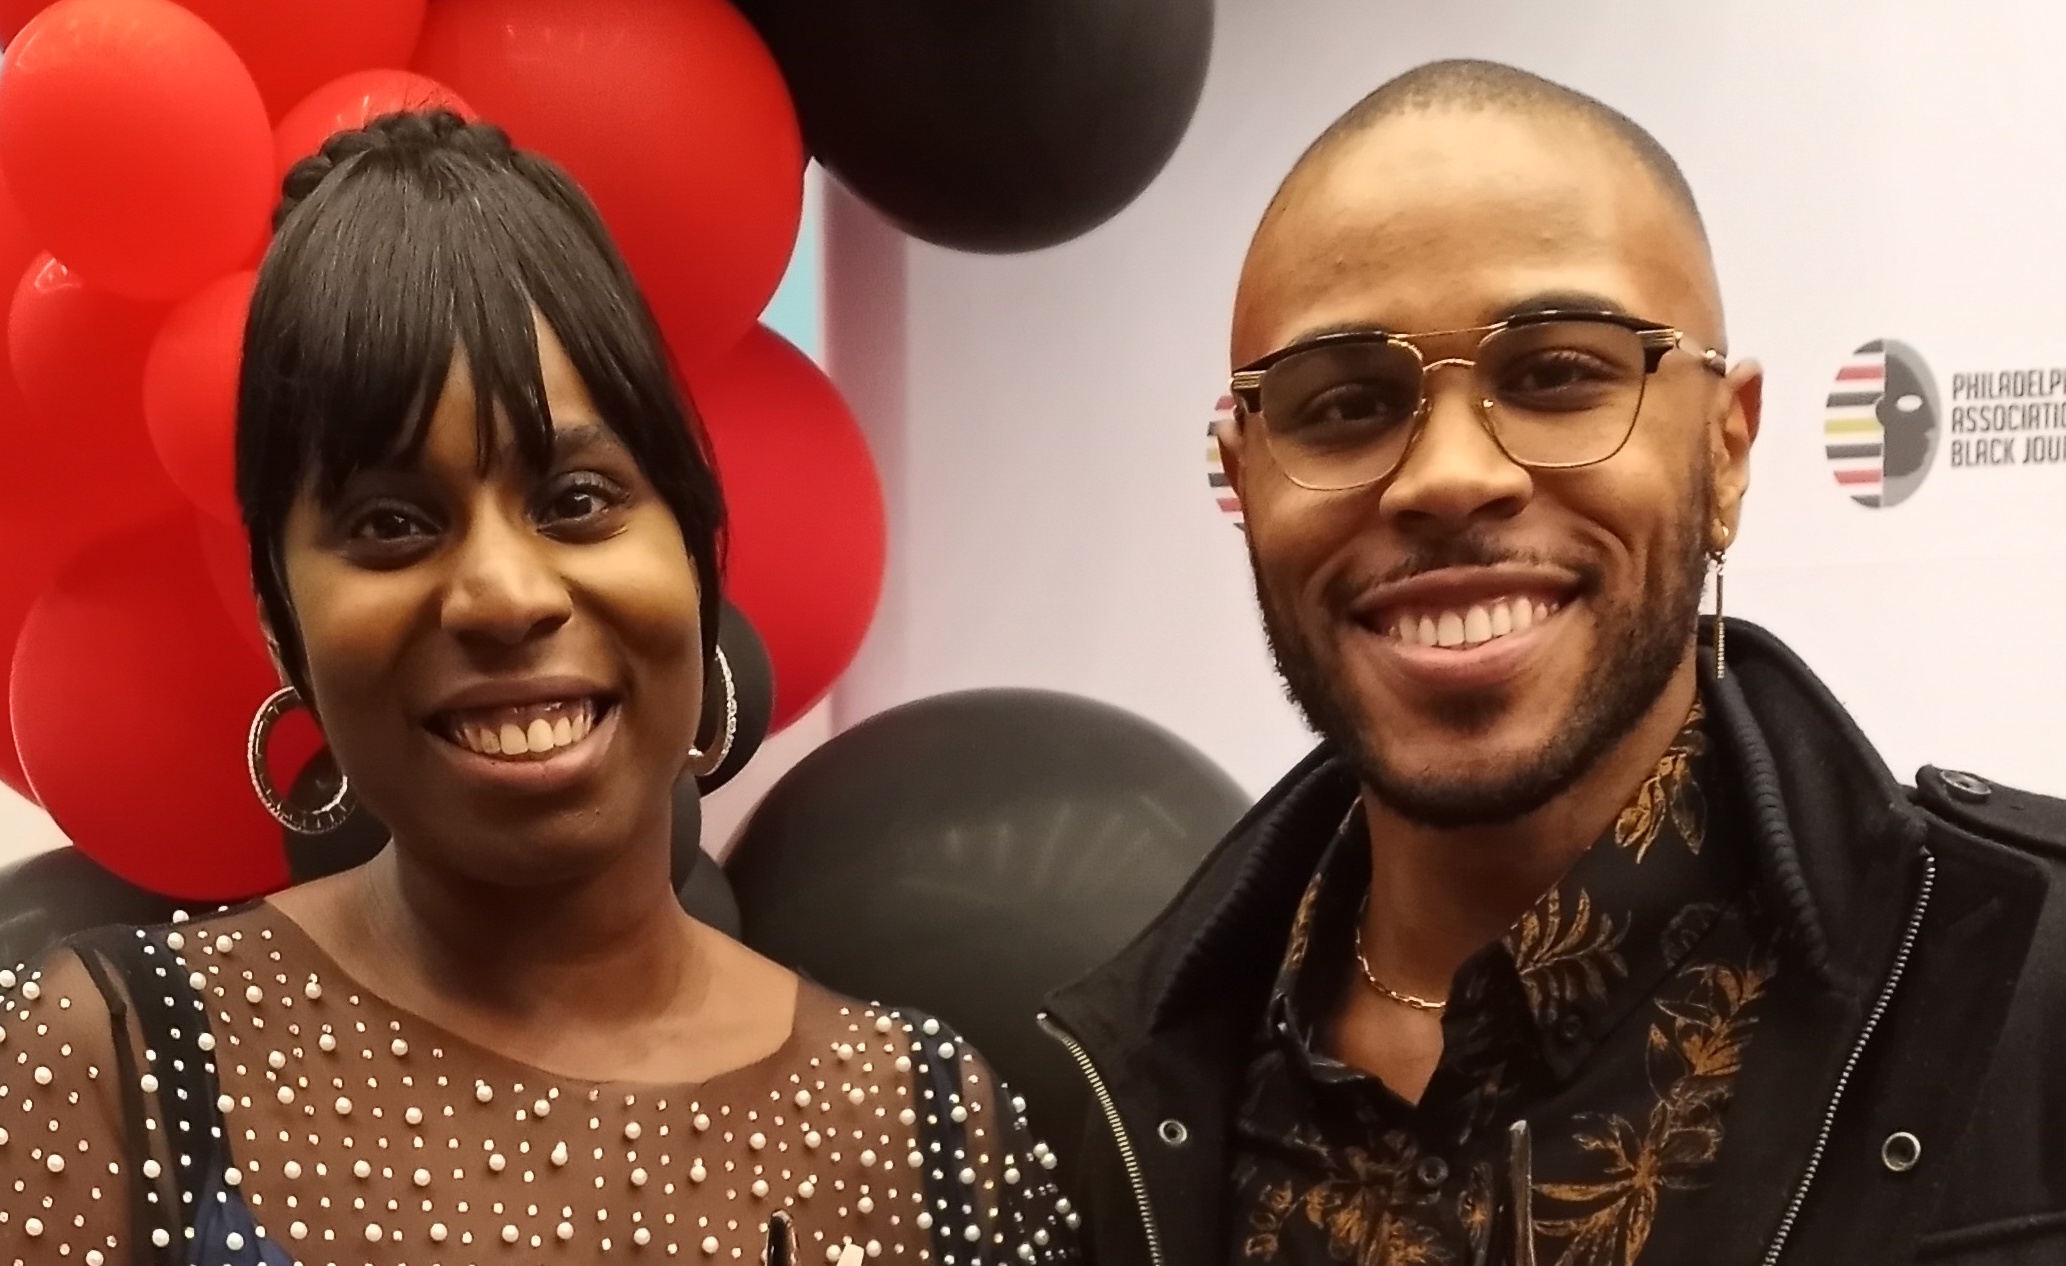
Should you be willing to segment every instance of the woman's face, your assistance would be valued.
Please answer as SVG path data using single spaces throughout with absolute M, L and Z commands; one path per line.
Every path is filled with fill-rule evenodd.
M 484 471 L 477 450 L 474 392 L 462 360 L 453 366 L 416 464 L 361 473 L 328 509 L 305 490 L 288 517 L 283 546 L 287 587 L 305 647 L 314 708 L 331 749 L 360 798 L 409 852 L 479 880 L 520 885 L 556 882 L 599 868 L 647 833 L 666 835 L 671 789 L 695 736 L 701 693 L 698 583 L 677 522 L 598 411 L 558 341 L 539 321 L 540 368 L 558 444 L 542 478 L 525 471 L 501 425 Z

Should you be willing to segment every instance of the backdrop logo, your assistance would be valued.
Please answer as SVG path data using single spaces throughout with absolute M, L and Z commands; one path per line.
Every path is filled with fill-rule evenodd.
M 1207 481 L 1209 490 L 1219 511 L 1238 527 L 1244 524 L 1240 504 L 1223 469 L 1221 453 L 1217 438 L 1219 425 L 1232 419 L 1235 403 L 1233 397 L 1223 395 L 1218 401 L 1213 418 L 1206 426 Z
M 1929 472 L 1938 446 L 1940 410 L 1936 386 L 1927 364 L 1914 348 L 1892 339 L 1878 339 L 1861 345 L 1839 370 L 1827 398 L 1824 423 L 1825 453 L 1839 487 L 1859 504 L 1874 508 L 1893 507 L 1913 495 Z

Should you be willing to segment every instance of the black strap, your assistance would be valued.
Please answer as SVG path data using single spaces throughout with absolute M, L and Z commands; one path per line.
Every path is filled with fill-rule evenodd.
M 162 1135 L 173 1166 L 179 1212 L 164 1229 L 180 1228 L 169 1246 L 152 1254 L 154 1260 L 168 1265 L 182 1261 L 188 1227 L 199 1212 L 205 1193 L 218 1186 L 230 1160 L 226 1124 L 217 1102 L 221 1092 L 212 1054 L 202 1049 L 199 1035 L 210 1031 L 204 1002 L 189 980 L 189 969 L 169 940 L 175 929 L 110 927 L 82 934 L 72 940 L 116 1019 L 116 1040 L 132 1152 L 133 1224 L 135 1250 L 140 1253 L 161 1224 L 151 1221 L 140 1164 L 153 1153 L 142 1096 L 142 1076 L 129 1049 L 128 1021 L 132 1010 L 155 1076 Z M 103 965 L 112 965 L 124 988 L 113 988 Z
M 145 1177 L 141 1160 L 152 1153 L 139 1074 L 131 1043 L 130 1020 L 126 992 L 115 985 L 108 974 L 103 947 L 87 936 L 77 936 L 66 944 L 77 955 L 107 1007 L 119 1081 L 128 1167 L 132 1261 L 148 1260 L 171 1266 L 171 1246 L 155 1247 L 150 1236 L 156 1224 L 150 1213 L 149 1180 Z

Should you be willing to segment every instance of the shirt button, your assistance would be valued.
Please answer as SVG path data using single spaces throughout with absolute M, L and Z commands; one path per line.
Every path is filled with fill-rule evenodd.
M 1560 1019 L 1556 1027 L 1557 1035 L 1566 1042 L 1575 1043 L 1585 1035 L 1585 1024 L 1583 1018 L 1575 1013 L 1569 1013 Z
M 1449 1175 L 1449 1168 L 1444 1160 L 1438 1156 L 1428 1156 L 1421 1159 L 1417 1167 L 1416 1176 L 1420 1183 L 1426 1187 L 1432 1189 L 1441 1187 Z

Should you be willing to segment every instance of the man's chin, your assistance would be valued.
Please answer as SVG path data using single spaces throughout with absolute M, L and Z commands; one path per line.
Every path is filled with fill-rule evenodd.
M 1514 822 L 1542 808 L 1570 788 L 1585 772 L 1549 746 L 1522 753 L 1504 753 L 1432 766 L 1424 760 L 1409 763 L 1364 755 L 1357 762 L 1363 784 L 1387 809 L 1411 822 L 1442 829 L 1495 826 Z

